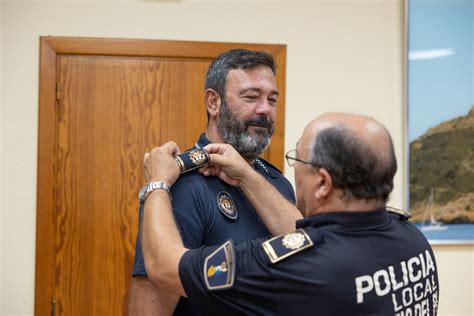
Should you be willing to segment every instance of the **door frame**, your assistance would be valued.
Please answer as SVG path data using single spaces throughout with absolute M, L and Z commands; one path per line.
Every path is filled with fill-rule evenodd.
M 277 84 L 280 90 L 276 127 L 272 142 L 274 150 L 269 153 L 272 160 L 277 166 L 283 166 L 285 97 L 286 57 L 286 45 L 209 42 L 129 39 L 61 37 L 41 36 L 40 41 L 39 87 L 37 186 L 36 260 L 35 275 L 35 315 L 49 315 L 54 307 L 53 296 L 54 280 L 56 221 L 56 179 L 58 171 L 56 165 L 58 122 L 58 115 L 57 88 L 58 68 L 57 57 L 62 54 L 75 55 L 131 56 L 152 57 L 165 57 L 193 59 L 215 59 L 221 52 L 237 47 L 254 50 L 264 50 L 270 52 L 274 57 L 278 67 Z

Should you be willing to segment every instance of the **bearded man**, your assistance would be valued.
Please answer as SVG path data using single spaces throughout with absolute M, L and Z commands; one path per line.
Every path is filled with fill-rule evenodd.
M 259 157 L 268 146 L 273 133 L 278 95 L 276 84 L 274 59 L 269 53 L 237 49 L 220 54 L 210 65 L 206 76 L 205 89 L 205 101 L 207 109 L 208 123 L 205 133 L 201 134 L 194 147 L 202 148 L 210 143 L 227 143 L 232 145 L 240 154 L 247 161 L 291 203 L 295 203 L 294 191 L 290 184 L 275 167 Z M 183 175 L 176 181 L 171 189 L 173 212 L 185 246 L 189 249 L 221 244 L 230 239 L 237 243 L 259 238 L 269 235 L 269 231 L 241 190 L 224 182 L 217 177 L 205 177 L 196 171 L 192 171 Z M 131 315 L 195 315 L 189 301 L 155 287 L 148 279 L 144 262 L 139 230 L 131 289 L 129 311 Z M 144 205 L 140 203 L 140 224 Z

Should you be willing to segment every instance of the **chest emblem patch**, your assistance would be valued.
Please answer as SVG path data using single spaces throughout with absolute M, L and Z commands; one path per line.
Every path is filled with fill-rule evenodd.
M 219 209 L 223 215 L 232 220 L 236 220 L 238 216 L 237 210 L 234 202 L 230 194 L 224 191 L 222 191 L 218 194 L 217 199 L 217 201 Z
M 262 247 L 272 263 L 275 263 L 293 255 L 303 250 L 313 246 L 314 244 L 313 242 L 304 229 L 301 228 L 289 234 L 277 236 L 266 241 L 262 243 Z
M 231 241 L 228 241 L 218 248 L 205 259 L 204 266 L 204 278 L 206 286 L 209 290 L 214 290 L 227 288 L 232 286 L 234 282 L 235 266 L 234 258 L 235 260 L 233 245 Z

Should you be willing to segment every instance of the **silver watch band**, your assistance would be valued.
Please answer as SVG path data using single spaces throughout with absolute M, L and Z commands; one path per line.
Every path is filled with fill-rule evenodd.
M 170 190 L 170 186 L 166 183 L 163 181 L 152 181 L 148 183 L 142 188 L 142 189 L 139 194 L 139 200 L 140 204 L 143 204 L 147 198 L 154 190 L 161 189 L 167 192 L 171 198 Z
M 162 189 L 169 193 L 170 193 L 170 186 L 166 183 L 163 181 L 153 181 L 149 183 L 148 190 L 149 194 L 153 191 L 157 189 Z

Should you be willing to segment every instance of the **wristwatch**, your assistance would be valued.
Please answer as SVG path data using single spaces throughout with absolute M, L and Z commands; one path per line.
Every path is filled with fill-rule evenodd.
M 144 185 L 140 191 L 138 197 L 140 205 L 141 203 L 142 205 L 150 194 L 152 192 L 157 189 L 162 189 L 169 193 L 170 195 L 170 186 L 164 182 L 162 181 L 151 181 Z

